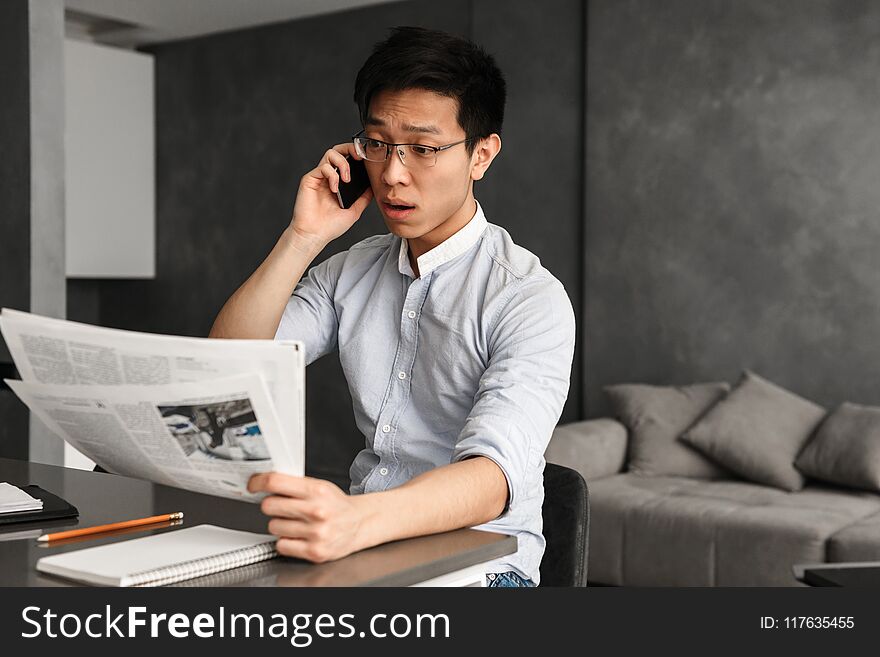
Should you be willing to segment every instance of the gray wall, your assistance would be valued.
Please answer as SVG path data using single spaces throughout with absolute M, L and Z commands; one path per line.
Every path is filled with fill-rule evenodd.
M 534 252 L 565 285 L 578 312 L 581 295 L 583 100 L 583 5 L 578 0 L 555 0 L 538 5 L 530 1 L 456 0 L 446 2 L 412 1 L 169 44 L 150 49 L 156 57 L 157 133 L 157 277 L 155 281 L 71 281 L 71 317 L 126 328 L 189 335 L 206 335 L 220 306 L 263 259 L 289 221 L 298 181 L 330 144 L 345 140 L 360 128 L 352 96 L 354 77 L 374 43 L 385 37 L 389 26 L 408 24 L 423 25 L 474 38 L 496 55 L 509 80 L 509 101 L 502 156 L 475 190 L 491 221 L 507 228 L 517 242 Z M 307 375 L 307 471 L 340 480 L 363 442 L 354 425 L 349 395 L 336 354 L 310 365 Z M 329 246 L 316 262 L 386 228 L 374 206 L 351 231 Z M 579 367 L 576 362 L 564 420 L 580 417 Z
M 585 412 L 591 416 L 606 411 L 599 386 L 615 382 L 681 383 L 717 379 L 734 380 L 746 366 L 826 406 L 842 401 L 880 404 L 877 376 L 880 359 L 880 267 L 876 266 L 880 245 L 880 3 L 854 0 L 630 0 L 590 0 L 588 17 L 587 198 L 585 304 Z
M 494 162 L 485 182 L 476 189 L 480 201 L 487 209 L 489 220 L 505 227 L 517 242 L 539 256 L 542 262 L 564 285 L 573 304 L 578 325 L 582 321 L 583 263 L 581 248 L 584 231 L 583 189 L 584 172 L 585 8 L 579 0 L 554 0 L 539 2 L 528 0 L 477 0 L 473 4 L 471 37 L 495 56 L 508 81 L 508 102 L 505 115 L 502 156 Z M 580 420 L 583 343 L 579 342 L 575 352 L 569 397 L 562 416 L 561 422 Z

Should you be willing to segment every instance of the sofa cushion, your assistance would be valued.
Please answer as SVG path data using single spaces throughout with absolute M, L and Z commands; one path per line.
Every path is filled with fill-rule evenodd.
M 866 517 L 838 531 L 829 539 L 827 547 L 827 562 L 851 562 L 880 561 L 880 511 L 874 514 Z
M 696 384 L 678 387 L 635 384 L 621 384 L 608 386 L 604 388 L 616 416 L 629 430 L 627 471 L 642 475 L 675 475 L 700 478 L 718 478 L 726 476 L 727 472 L 690 446 L 680 441 L 679 436 L 689 427 L 711 406 L 728 392 L 730 386 L 725 382 Z
M 814 437 L 810 440 L 797 459 L 795 465 L 803 473 L 813 478 L 850 487 L 876 491 L 880 491 L 880 407 L 863 406 L 847 402 L 842 404 L 822 422 Z
M 748 480 L 792 491 L 803 488 L 805 478 L 794 466 L 796 457 L 826 412 L 821 407 L 760 377 L 747 370 L 733 391 L 710 410 L 682 436 L 682 440 L 694 446 L 716 462 Z
M 791 570 L 792 564 L 825 562 L 826 542 L 833 536 L 846 536 L 847 529 L 880 512 L 880 495 L 810 485 L 795 494 L 743 481 L 711 481 L 677 477 L 646 477 L 625 473 L 591 483 L 591 531 L 589 559 L 590 580 L 598 583 L 633 586 L 797 586 Z
M 627 516 L 630 510 L 665 495 L 668 491 L 699 480 L 660 477 L 648 478 L 629 473 L 625 473 L 590 482 L 590 509 L 591 519 L 588 575 L 589 581 L 611 585 L 624 585 L 626 581 L 623 574 L 624 550 L 626 540 Z
M 853 518 L 846 513 L 787 506 L 742 507 L 735 513 L 716 519 L 716 563 L 715 586 L 796 586 L 791 568 L 796 564 L 825 562 L 826 543 L 830 536 L 853 522 Z
M 710 586 L 714 584 L 714 533 L 713 516 L 729 512 L 743 504 L 761 504 L 785 494 L 781 491 L 744 482 L 710 481 L 680 477 L 644 477 L 630 472 L 591 483 L 591 530 L 588 574 L 591 581 L 604 584 L 643 586 Z

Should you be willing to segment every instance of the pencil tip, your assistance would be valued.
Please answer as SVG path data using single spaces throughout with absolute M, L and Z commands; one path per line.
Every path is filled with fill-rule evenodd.
M 48 541 L 48 537 L 45 535 L 38 537 L 37 540 L 39 542 L 46 542 Z

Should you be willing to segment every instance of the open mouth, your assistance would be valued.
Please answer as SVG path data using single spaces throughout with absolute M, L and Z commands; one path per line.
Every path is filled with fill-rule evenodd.
M 396 204 L 382 201 L 382 205 L 385 216 L 391 219 L 398 220 L 403 220 L 409 217 L 416 207 L 412 205 L 400 204 Z

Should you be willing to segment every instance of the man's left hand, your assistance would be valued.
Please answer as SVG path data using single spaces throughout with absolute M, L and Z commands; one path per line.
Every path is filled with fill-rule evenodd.
M 248 482 L 248 491 L 270 493 L 261 503 L 261 511 L 272 518 L 268 524 L 268 532 L 279 537 L 276 548 L 280 554 L 319 563 L 341 558 L 364 547 L 360 540 L 365 517 L 363 510 L 357 499 L 345 493 L 331 482 L 309 477 L 300 477 L 274 472 L 253 475 Z

